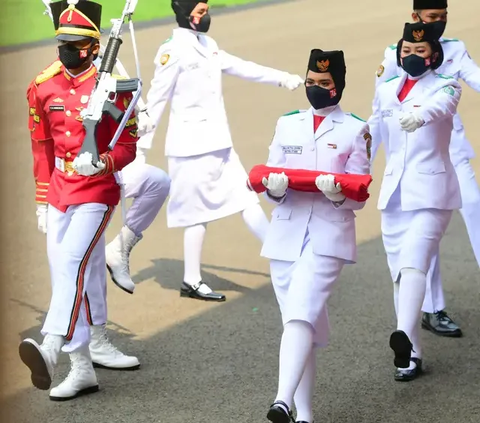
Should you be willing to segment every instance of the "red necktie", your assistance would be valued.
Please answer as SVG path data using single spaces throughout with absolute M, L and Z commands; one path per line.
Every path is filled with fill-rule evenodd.
M 325 116 L 320 116 L 314 115 L 314 133 L 316 132 L 319 126 L 323 121 L 325 118 Z
M 400 102 L 403 102 L 411 90 L 417 82 L 419 80 L 412 80 L 407 78 L 399 94 L 398 93 L 398 98 Z

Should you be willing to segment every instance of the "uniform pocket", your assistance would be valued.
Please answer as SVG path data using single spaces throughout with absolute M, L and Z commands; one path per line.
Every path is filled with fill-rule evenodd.
M 272 216 L 274 220 L 288 220 L 291 218 L 292 210 L 293 209 L 285 208 L 277 208 L 272 212 Z
M 418 173 L 423 174 L 428 174 L 432 175 L 437 174 L 444 173 L 446 172 L 445 165 L 443 161 L 438 161 L 440 162 L 430 163 L 418 164 L 416 167 Z

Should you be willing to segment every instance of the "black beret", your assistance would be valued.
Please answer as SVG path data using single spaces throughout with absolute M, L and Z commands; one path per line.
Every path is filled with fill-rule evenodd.
M 448 8 L 448 1 L 446 0 L 414 0 L 413 5 L 413 10 L 434 9 L 444 9 Z
M 439 26 L 434 23 L 426 23 L 419 22 L 415 23 L 405 23 L 405 25 L 402 39 L 408 42 L 416 43 L 425 42 L 434 42 L 438 41 L 442 34 L 440 33 Z
M 308 65 L 309 70 L 317 73 L 321 73 L 328 72 L 332 73 L 345 72 L 345 62 L 344 55 L 343 51 L 323 51 L 319 49 L 312 49 L 311 52 Z

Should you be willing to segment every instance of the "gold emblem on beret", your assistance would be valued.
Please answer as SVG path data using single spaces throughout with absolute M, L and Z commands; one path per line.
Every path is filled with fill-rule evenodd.
M 170 57 L 170 55 L 168 54 L 163 54 L 160 59 L 160 63 L 162 66 L 166 64 L 168 61 Z
M 423 39 L 424 35 L 424 30 L 414 30 L 412 33 L 413 37 L 415 41 L 419 42 Z
M 317 67 L 320 71 L 321 72 L 325 72 L 327 71 L 330 64 L 328 58 L 327 60 L 321 61 L 317 61 L 316 63 Z

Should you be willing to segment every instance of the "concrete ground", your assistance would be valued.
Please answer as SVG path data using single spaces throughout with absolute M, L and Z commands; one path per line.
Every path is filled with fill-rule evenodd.
M 31 388 L 29 373 L 17 357 L 18 342 L 28 335 L 40 340 L 39 331 L 49 304 L 50 286 L 44 236 L 37 232 L 25 93 L 28 82 L 56 56 L 53 45 L 2 55 L 1 86 L 2 107 L 0 116 L 3 132 L 0 159 L 2 198 L 1 222 L 4 239 L 0 270 L 3 287 L 0 304 L 5 315 L 2 322 L 2 421 L 11 423 L 142 422 L 204 422 L 215 423 L 262 422 L 276 391 L 278 349 L 281 332 L 279 314 L 270 284 L 267 261 L 259 257 L 260 246 L 237 215 L 210 225 L 203 255 L 204 280 L 229 297 L 225 304 L 210 304 L 180 298 L 178 291 L 182 276 L 182 231 L 166 229 L 164 209 L 134 251 L 131 270 L 138 285 L 133 297 L 122 292 L 109 281 L 109 323 L 112 339 L 121 350 L 139 356 L 143 366 L 138 372 L 97 371 L 102 390 L 98 394 L 62 404 L 49 402 L 47 393 Z M 387 340 L 394 325 L 391 285 L 380 235 L 380 223 L 376 203 L 384 162 L 381 152 L 375 165 L 371 201 L 356 219 L 359 245 L 358 265 L 346 267 L 330 303 L 332 334 L 330 346 L 319 353 L 319 372 L 315 402 L 316 422 L 367 423 L 471 423 L 480 421 L 480 358 L 480 290 L 478 270 L 461 217 L 456 213 L 442 244 L 442 267 L 449 312 L 466 332 L 463 339 L 444 339 L 422 332 L 427 375 L 410 384 L 398 384 L 392 379 L 393 359 Z M 411 2 L 348 1 L 327 3 L 316 0 L 299 0 L 213 17 L 211 35 L 231 54 L 294 73 L 304 74 L 311 48 L 344 49 L 348 68 L 347 88 L 342 103 L 344 109 L 368 119 L 373 92 L 375 74 L 386 46 L 400 39 L 404 22 L 409 20 Z M 302 88 L 293 93 L 277 88 L 225 77 L 224 92 L 235 144 L 246 168 L 265 161 L 277 117 L 286 112 L 309 106 Z M 478 24 L 480 2 L 472 0 L 452 3 L 446 36 L 464 39 L 472 57 L 480 63 Z M 153 58 L 159 44 L 171 34 L 172 24 L 137 32 L 146 89 L 153 74 Z M 478 152 L 480 148 L 479 95 L 465 88 L 460 107 L 469 138 Z M 150 163 L 165 168 L 163 153 L 166 113 L 156 136 L 156 145 L 149 157 Z M 121 58 L 131 72 L 134 68 L 129 40 L 121 49 Z M 111 240 L 122 225 L 118 212 L 106 236 Z M 56 384 L 68 371 L 67 357 L 62 357 Z M 478 171 L 480 162 L 474 158 L 473 167 Z M 266 212 L 272 208 L 264 202 Z

